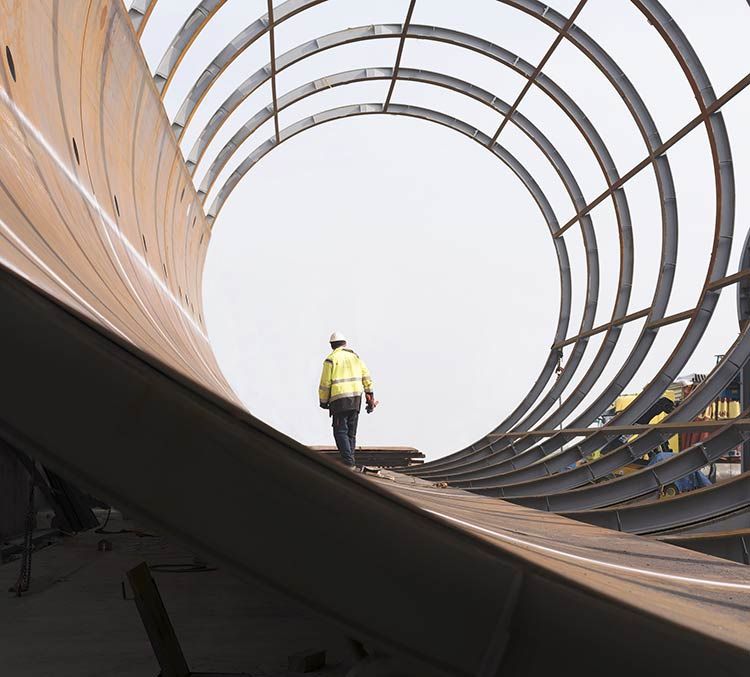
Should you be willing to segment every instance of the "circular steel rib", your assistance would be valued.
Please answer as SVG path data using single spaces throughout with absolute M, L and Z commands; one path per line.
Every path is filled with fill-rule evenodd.
M 142 36 L 152 12 L 158 0 L 133 0 L 128 12 L 129 17 L 138 38 Z
M 678 374 L 695 348 L 707 325 L 718 300 L 718 292 L 710 289 L 711 284 L 726 274 L 733 224 L 733 197 L 734 191 L 731 154 L 721 113 L 716 112 L 706 117 L 705 122 L 710 141 L 714 171 L 717 183 L 716 227 L 709 267 L 700 299 L 685 331 L 669 359 L 634 403 L 622 414 L 611 421 L 613 425 L 634 420 L 634 414 L 628 419 L 625 413 L 633 411 L 640 415 L 644 410 L 634 406 L 643 398 L 651 405 Z M 503 474 L 510 485 L 519 477 L 517 468 L 527 468 L 523 477 L 543 478 L 557 472 L 602 446 L 606 441 L 603 435 L 596 435 L 556 456 L 547 463 L 538 462 L 571 438 L 566 435 L 559 435 L 560 444 L 552 445 L 549 440 L 532 448 L 525 455 L 525 461 L 515 458 L 493 463 L 491 467 L 460 475 L 459 486 L 486 482 L 485 486 L 503 486 L 503 481 L 496 476 Z M 664 11 L 653 10 L 654 3 L 637 3 L 652 23 L 658 26 L 677 55 L 687 54 L 688 58 L 678 59 L 688 81 L 701 102 L 702 114 L 716 99 L 698 58 L 679 29 Z M 670 420 L 689 420 L 717 396 L 725 384 L 694 391 L 694 398 L 701 390 L 703 394 L 696 402 L 688 403 L 690 398 L 671 414 Z M 561 476 L 545 485 L 565 486 L 571 488 L 604 475 L 592 469 L 596 465 L 612 464 L 613 458 L 609 456 L 585 467 L 591 476 L 582 481 L 582 474 L 572 470 L 561 474 L 567 476 L 567 484 Z M 571 483 L 574 474 L 576 483 Z M 524 491 L 533 489 L 528 486 Z M 733 350 L 739 350 L 736 344 Z
M 226 0 L 202 0 L 191 13 L 171 42 L 158 65 L 154 74 L 154 81 L 161 96 L 164 97 L 177 69 L 188 50 L 201 31 L 208 23 L 219 9 L 225 4 Z
M 631 505 L 593 510 L 562 513 L 566 517 L 611 529 L 640 534 L 651 534 L 690 526 L 697 531 L 701 523 L 715 522 L 724 517 L 730 519 L 740 511 L 746 512 L 750 506 L 750 473 L 745 473 L 723 484 L 715 485 L 681 495 L 670 501 L 659 500 Z

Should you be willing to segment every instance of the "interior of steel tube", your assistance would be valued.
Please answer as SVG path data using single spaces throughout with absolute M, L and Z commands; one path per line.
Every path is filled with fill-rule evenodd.
M 8 365 L 0 415 L 0 447 L 18 473 L 7 480 L 0 462 L 0 494 L 16 497 L 0 521 L 0 541 L 20 537 L 18 597 L 29 583 L 34 523 L 44 507 L 65 539 L 102 529 L 101 510 L 138 524 L 118 533 L 163 534 L 214 567 L 259 585 L 329 623 L 349 644 L 352 675 L 542 675 L 556 668 L 594 675 L 613 646 L 633 648 L 633 670 L 706 668 L 738 675 L 750 665 L 750 205 L 743 187 L 750 181 L 749 3 L 670 0 L 382 0 L 77 0 L 0 0 L 0 303 L 8 323 L 0 341 Z M 328 415 L 314 398 L 332 330 L 343 330 L 370 365 L 381 402 L 373 416 L 361 415 L 353 473 L 339 462 Z M 197 674 L 170 664 L 147 600 L 132 569 L 126 573 L 163 674 Z M 363 583 L 353 594 L 341 563 Z

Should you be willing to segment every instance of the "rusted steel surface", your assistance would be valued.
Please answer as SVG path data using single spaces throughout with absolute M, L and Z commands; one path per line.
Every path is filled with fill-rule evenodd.
M 5 47 L 0 94 L 0 125 L 4 151 L 0 156 L 0 227 L 2 262 L 74 309 L 226 397 L 235 399 L 216 363 L 206 335 L 200 276 L 210 233 L 162 106 L 154 97 L 154 88 L 128 18 L 116 3 L 95 2 L 58 3 L 36 2 L 1 2 L 0 11 L 5 18 L 0 29 Z M 39 91 L 45 91 L 43 104 L 38 99 Z
M 699 533 L 684 536 L 670 535 L 655 537 L 660 541 L 683 548 L 746 565 L 750 564 L 750 529 L 732 531 Z
M 384 471 L 373 481 L 441 519 L 468 530 L 493 543 L 499 543 L 545 566 L 550 566 L 621 600 L 626 600 L 665 618 L 695 628 L 713 622 L 746 640 L 750 605 L 750 588 L 737 589 L 738 593 L 717 594 L 718 588 L 711 589 L 707 581 L 727 581 L 736 574 L 738 581 L 750 582 L 750 569 L 696 554 L 665 549 L 663 544 L 650 539 L 627 536 L 576 522 L 554 514 L 541 514 L 537 511 L 450 488 L 440 488 L 426 482 L 410 481 L 404 476 Z M 693 584 L 690 597 L 680 594 L 690 578 Z
M 651 163 L 657 170 L 667 162 L 661 142 L 648 112 L 632 86 L 622 78 L 622 72 L 602 49 L 576 26 L 574 31 L 569 18 L 563 17 L 547 7 L 532 3 L 520 3 L 508 2 L 509 5 L 528 13 L 564 35 L 594 61 L 629 105 L 638 122 L 650 151 L 649 156 L 626 175 L 626 181 Z M 693 58 L 690 45 L 658 3 L 635 3 L 649 20 L 657 23 L 665 39 L 678 56 L 690 53 L 688 58 L 680 62 L 687 78 L 705 104 L 698 119 L 690 123 L 669 141 L 674 144 L 691 128 L 705 122 L 717 141 L 712 144 L 714 168 L 723 167 L 719 187 L 725 184 L 729 187 L 725 192 L 731 196 L 731 172 L 725 171 L 731 166 L 720 118 L 708 120 L 728 99 L 743 88 L 737 85 L 716 101 L 705 84 L 706 79 L 698 60 Z M 684 363 L 704 330 L 715 302 L 714 297 L 704 297 L 702 305 L 684 315 L 690 321 L 673 360 L 666 365 L 634 409 L 623 416 L 626 424 L 628 416 L 637 416 L 637 409 L 648 405 L 655 393 L 656 383 Z M 600 412 L 602 406 L 616 394 L 643 359 L 653 341 L 654 334 L 652 330 L 660 326 L 670 285 L 666 283 L 661 294 L 656 296 L 659 300 L 651 310 L 650 317 L 638 346 L 612 384 L 597 402 L 589 408 L 582 418 L 590 420 Z M 717 237 L 714 241 L 713 265 L 718 265 L 717 271 L 725 270 L 726 263 L 725 251 L 717 248 L 731 230 L 731 210 L 718 210 L 717 215 Z M 210 212 L 210 218 L 215 217 L 223 199 L 239 182 L 242 174 L 231 176 L 228 187 Z M 565 368 L 562 388 L 573 372 L 586 345 L 582 345 Z M 612 196 L 625 185 L 625 180 L 618 179 L 603 196 Z M 550 404 L 551 394 L 534 411 L 534 416 L 541 415 Z M 661 284 L 669 280 L 670 265 L 662 265 Z M 556 442 L 565 443 L 569 438 L 561 435 L 546 445 L 550 452 L 556 449 L 550 446 Z M 581 220 L 594 205 L 588 204 L 570 224 Z M 575 397 L 578 402 L 588 387 L 579 386 L 572 401 L 575 407 Z M 676 241 L 673 227 L 670 244 L 665 244 L 664 252 L 671 252 Z M 243 49 L 246 43 L 238 37 L 232 47 L 235 51 Z M 671 189 L 666 191 L 665 197 L 667 205 L 673 201 Z M 597 303 L 594 297 L 586 303 L 587 311 Z M 211 84 L 204 77 L 201 81 L 202 91 Z M 397 31 L 400 36 L 410 33 L 408 27 Z M 475 456 L 475 448 L 461 454 Z M 545 378 L 551 374 L 549 359 Z M 548 417 L 546 423 L 555 424 L 554 417 Z M 297 3 L 294 8 L 301 11 L 302 3 Z M 669 317 L 669 322 L 677 321 L 678 317 Z M 495 451 L 490 443 L 490 454 Z M 711 272 L 709 276 L 714 277 L 717 273 Z M 613 321 L 619 316 L 615 312 Z M 561 411 L 558 416 L 566 415 Z
M 750 665 L 750 640 L 740 624 L 747 616 L 750 569 L 706 557 L 681 558 L 670 545 L 643 545 L 632 535 L 620 534 L 614 554 L 608 546 L 613 533 L 578 524 L 571 527 L 568 551 L 559 547 L 564 518 L 514 507 L 517 533 L 499 531 L 508 526 L 503 503 L 450 489 L 427 501 L 412 494 L 430 484 L 403 476 L 406 490 L 394 492 L 388 479 L 371 481 L 319 456 L 109 331 L 47 297 L 7 270 L 0 269 L 0 308 L 24 318 L 20 331 L 0 333 L 0 352 L 15 355 L 4 371 L 5 390 L 0 393 L 0 432 L 13 443 L 155 530 L 172 535 L 192 549 L 243 577 L 256 579 L 339 625 L 347 634 L 397 658 L 406 674 L 434 675 L 519 674 L 544 676 L 554 669 L 597 675 L 614 642 L 637 643 L 640 650 L 628 663 L 628 670 L 711 668 L 738 675 Z M 342 562 L 363 578 L 382 582 L 352 593 L 350 580 L 340 574 Z M 27 374 L 34 368 L 50 377 L 42 389 L 30 387 Z M 574 640 L 584 634 L 590 642 L 583 656 Z M 471 501 L 469 514 L 462 507 L 463 495 Z M 86 427 L 79 425 L 80 411 L 87 412 Z M 549 651 L 537 652 L 540 635 Z M 37 425 L 43 411 L 46 425 Z
M 413 447 L 399 447 L 365 446 L 356 448 L 356 461 L 358 465 L 379 468 L 397 468 L 424 463 L 424 454 Z M 312 450 L 322 453 L 332 460 L 338 460 L 339 453 L 335 446 L 326 446 L 310 446 Z

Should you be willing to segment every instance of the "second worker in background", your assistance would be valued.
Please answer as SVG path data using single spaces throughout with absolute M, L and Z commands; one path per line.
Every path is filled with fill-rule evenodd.
M 351 469 L 355 469 L 355 460 L 356 434 L 363 389 L 365 394 L 367 413 L 371 413 L 378 404 L 374 397 L 372 378 L 365 364 L 354 351 L 346 347 L 346 338 L 338 332 L 334 332 L 329 339 L 332 351 L 325 359 L 319 387 L 319 400 L 321 408 L 328 409 L 332 420 L 334 438 L 343 463 Z

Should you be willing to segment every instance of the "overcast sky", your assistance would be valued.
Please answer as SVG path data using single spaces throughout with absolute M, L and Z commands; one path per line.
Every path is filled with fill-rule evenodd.
M 259 162 L 233 193 L 215 225 L 206 263 L 204 296 L 209 335 L 225 375 L 253 414 L 307 444 L 331 443 L 329 420 L 317 404 L 317 384 L 330 332 L 342 331 L 371 368 L 381 407 L 360 423 L 360 444 L 413 444 L 433 459 L 471 443 L 495 426 L 525 394 L 544 363 L 553 338 L 559 305 L 559 274 L 554 249 L 540 211 L 520 181 L 489 151 L 454 131 L 421 120 L 390 116 L 367 116 L 325 124 L 292 138 Z M 576 22 L 607 50 L 642 93 L 664 141 L 699 111 L 673 56 L 647 21 L 627 0 L 590 0 Z M 680 225 L 679 259 L 669 314 L 694 307 L 703 282 L 714 225 L 714 183 L 706 134 L 698 128 L 669 153 L 677 190 Z M 662 0 L 699 52 L 718 96 L 745 75 L 749 62 L 750 9 L 746 0 Z M 647 154 L 628 110 L 602 75 L 571 45 L 564 41 L 543 70 L 573 97 L 605 139 L 622 175 Z M 556 35 L 534 20 L 494 0 L 417 0 L 412 23 L 455 28 L 491 40 L 536 65 Z M 310 39 L 351 26 L 404 21 L 408 0 L 331 0 L 282 24 L 276 31 L 276 55 Z M 525 81 L 498 64 L 466 50 L 420 41 L 407 41 L 401 67 L 441 71 L 473 83 L 512 104 Z M 648 306 L 658 272 L 661 222 L 654 172 L 646 169 L 627 185 L 637 255 L 630 313 Z M 266 12 L 266 0 L 229 0 L 192 46 L 164 99 L 172 117 L 198 75 L 229 39 Z M 606 187 L 600 170 L 577 129 L 541 91 L 533 87 L 518 108 L 555 143 L 590 201 Z M 393 67 L 398 40 L 379 40 L 331 50 L 291 67 L 277 77 L 278 96 L 313 79 L 360 67 Z M 492 136 L 502 119 L 497 113 L 459 94 L 421 84 L 400 82 L 392 100 L 445 112 Z M 750 212 L 747 195 L 750 95 L 746 90 L 724 109 L 734 153 L 738 197 L 731 273 L 735 271 Z M 551 165 L 517 128 L 508 124 L 498 140 L 526 166 L 547 195 L 561 224 L 574 214 L 573 206 Z M 238 58 L 205 99 L 182 141 L 185 155 L 213 112 L 242 81 L 269 61 L 269 43 L 263 38 Z M 610 201 L 592 211 L 601 264 L 601 292 L 596 324 L 610 319 L 619 263 L 616 224 Z M 374 82 L 329 89 L 280 113 L 282 128 L 310 114 L 349 103 L 383 103 L 389 83 Z M 707 372 L 738 334 L 734 288 L 727 288 L 703 343 L 684 371 Z M 152 70 L 194 4 L 185 0 L 159 0 L 141 43 Z M 272 100 L 269 83 L 250 96 L 223 127 L 196 173 L 199 182 L 217 152 L 243 123 Z M 662 329 L 649 358 L 625 391 L 634 393 L 650 380 L 686 326 L 684 322 Z M 569 334 L 580 324 L 585 288 L 585 267 L 579 227 L 564 235 L 573 266 L 574 305 Z M 215 191 L 250 152 L 274 133 L 271 121 L 249 138 L 219 178 Z M 613 377 L 642 327 L 642 321 L 627 325 L 605 377 Z M 548 4 L 567 16 L 576 0 L 554 0 Z M 591 340 L 580 377 L 601 343 L 601 335 Z

